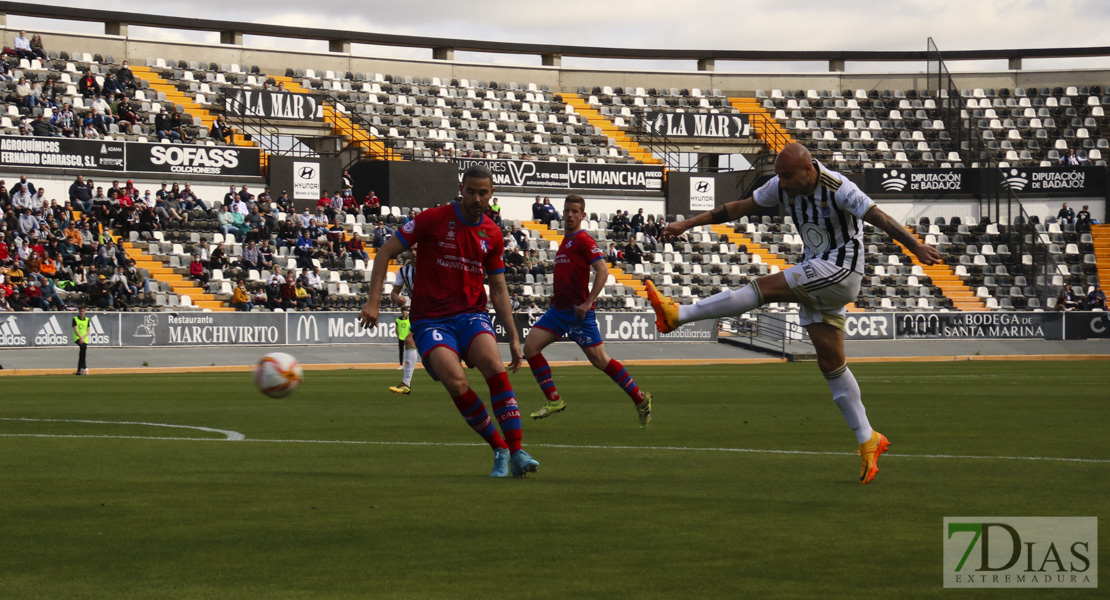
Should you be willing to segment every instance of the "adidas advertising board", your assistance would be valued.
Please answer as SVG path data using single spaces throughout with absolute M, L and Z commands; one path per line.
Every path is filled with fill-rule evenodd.
M 749 117 L 745 114 L 727 114 L 660 112 L 645 112 L 641 122 L 644 130 L 664 137 L 720 138 L 743 139 L 750 137 Z
M 0 348 L 27 347 L 51 347 L 73 345 L 72 330 L 72 322 L 75 312 L 53 313 L 8 313 L 0 319 Z M 88 340 L 89 346 L 118 346 L 119 314 L 88 314 L 90 321 L 89 327 Z
M 5 136 L 0 139 L 0 165 L 14 167 L 40 167 L 73 168 L 119 171 L 125 170 L 125 143 L 113 141 L 84 140 L 61 138 L 29 138 L 10 136 Z
M 481 165 L 491 170 L 495 187 L 524 188 L 539 188 L 557 190 L 568 190 L 597 191 L 601 190 L 643 192 L 661 192 L 663 188 L 663 168 L 654 166 L 642 165 L 587 163 L 571 163 L 544 161 L 527 161 L 496 159 L 456 158 L 460 183 L 463 172 L 472 165 Z

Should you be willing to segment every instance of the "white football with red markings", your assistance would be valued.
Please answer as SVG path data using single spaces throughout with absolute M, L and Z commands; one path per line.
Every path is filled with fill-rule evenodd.
M 295 357 L 289 354 L 281 352 L 265 354 L 254 368 L 254 380 L 257 388 L 264 394 L 273 398 L 282 398 L 287 396 L 299 387 L 303 379 L 302 369 Z

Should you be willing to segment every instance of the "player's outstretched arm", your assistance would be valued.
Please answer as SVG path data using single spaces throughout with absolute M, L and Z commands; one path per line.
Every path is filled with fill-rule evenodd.
M 863 217 L 864 221 L 881 229 L 912 252 L 922 264 L 931 265 L 940 263 L 940 254 L 935 248 L 924 243 L 890 216 L 876 206 L 872 206 Z
M 490 300 L 493 306 L 500 325 L 505 328 L 509 339 L 511 361 L 507 369 L 516 374 L 522 364 L 523 356 L 521 345 L 514 322 L 510 295 L 507 288 L 504 273 L 486 275 L 490 290 Z
M 680 235 L 690 228 L 706 225 L 733 221 L 747 215 L 755 214 L 760 208 L 751 197 L 742 200 L 734 201 L 722 205 L 711 211 L 705 212 L 685 220 L 669 223 L 661 234 L 663 238 L 672 238 Z
M 381 248 L 376 255 L 373 265 L 368 298 L 359 314 L 359 320 L 364 328 L 377 326 L 382 292 L 389 263 L 392 259 L 405 250 L 404 244 L 395 236 L 389 239 Z

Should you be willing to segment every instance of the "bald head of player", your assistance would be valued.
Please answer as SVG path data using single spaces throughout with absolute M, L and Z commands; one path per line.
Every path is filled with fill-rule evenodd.
M 461 199 L 459 203 L 460 213 L 468 220 L 472 222 L 480 221 L 484 212 L 489 208 L 489 203 L 495 191 L 492 182 L 493 176 L 489 169 L 481 165 L 472 165 L 465 170 L 459 187 Z
M 804 195 L 812 194 L 816 188 L 818 176 L 817 171 L 813 164 L 811 154 L 805 146 L 799 143 L 790 143 L 776 156 L 775 171 L 779 178 L 779 188 L 789 196 Z

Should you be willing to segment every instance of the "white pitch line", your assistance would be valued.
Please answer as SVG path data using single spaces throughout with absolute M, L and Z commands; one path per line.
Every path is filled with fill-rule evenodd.
M 0 418 L 0 421 L 48 422 L 69 423 L 101 424 L 124 425 L 135 425 L 171 428 L 188 429 L 221 434 L 226 436 L 226 441 L 241 441 L 245 439 L 244 435 L 238 432 L 197 426 L 179 425 L 173 424 L 142 422 L 132 422 L 89 420 L 42 419 L 24 418 Z
M 393 441 L 278 439 L 263 439 L 229 438 L 225 439 L 168 437 L 100 435 L 32 434 L 0 434 L 0 438 L 7 437 L 110 439 L 125 439 L 171 441 L 216 442 L 237 441 L 259 443 L 292 444 L 395 446 L 474 447 L 484 447 L 484 443 L 444 442 L 415 442 Z M 547 444 L 528 444 L 534 448 L 581 449 L 588 450 L 617 450 L 707 452 L 828 456 L 855 456 L 854 452 L 840 452 L 710 447 L 706 448 L 667 446 L 626 446 Z M 885 457 L 910 458 L 1024 461 L 1085 463 L 1092 464 L 1110 464 L 1110 459 L 1092 459 L 1061 457 L 988 456 L 982 455 L 916 454 L 899 454 L 887 452 Z M 222 431 L 205 428 L 182 426 L 172 426 L 211 431 Z M 76 421 L 94 423 L 96 421 Z M 24 420 L 20 419 L 5 419 L 0 420 Z

